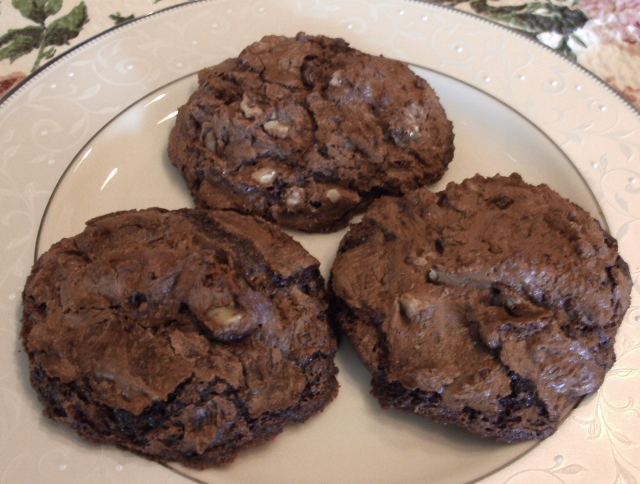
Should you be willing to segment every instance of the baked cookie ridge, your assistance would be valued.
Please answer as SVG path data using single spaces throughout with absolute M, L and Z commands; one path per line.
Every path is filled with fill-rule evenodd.
M 383 406 L 418 414 L 442 423 L 454 423 L 477 434 L 508 442 L 543 438 L 553 433 L 564 414 L 579 398 L 597 390 L 615 360 L 613 345 L 617 330 L 628 307 L 631 284 L 628 267 L 618 253 L 616 242 L 590 215 L 544 185 L 534 186 L 524 183 L 518 175 L 487 177 L 476 176 L 435 194 L 421 188 L 400 199 L 384 199 L 374 203 L 360 224 L 354 224 L 343 240 L 331 274 L 330 290 L 335 316 L 372 375 L 373 393 Z
M 440 178 L 453 158 L 453 128 L 436 94 L 426 81 L 412 72 L 406 64 L 390 59 L 369 55 L 352 48 L 343 40 L 300 33 L 296 37 L 268 36 L 243 50 L 240 55 L 199 73 L 199 87 L 179 110 L 168 146 L 170 161 L 181 171 L 198 207 L 234 210 L 257 215 L 283 226 L 310 232 L 328 232 L 346 226 L 352 216 L 364 210 L 372 200 L 382 195 L 399 195 Z
M 31 383 L 44 406 L 44 415 L 67 425 L 92 442 L 112 444 L 160 462 L 178 462 L 197 469 L 232 461 L 242 449 L 276 437 L 289 422 L 303 421 L 322 410 L 337 395 L 336 338 L 327 321 L 323 282 L 316 259 L 276 226 L 250 216 L 216 211 L 150 209 L 109 214 L 89 221 L 83 233 L 60 241 L 38 259 L 27 281 L 23 295 L 22 343 L 29 358 Z M 272 247 L 280 247 L 287 255 L 279 258 Z

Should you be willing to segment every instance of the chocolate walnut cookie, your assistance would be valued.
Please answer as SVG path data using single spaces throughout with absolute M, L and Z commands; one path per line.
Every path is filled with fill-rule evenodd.
M 392 407 L 445 423 L 455 423 L 475 433 L 508 442 L 543 438 L 554 432 L 565 410 L 582 396 L 596 391 L 615 360 L 613 347 L 616 331 L 629 305 L 631 284 L 628 266 L 618 254 L 616 241 L 587 213 L 545 186 L 529 186 L 518 176 L 487 178 L 477 176 L 458 184 L 451 183 L 439 194 L 421 188 L 400 199 L 384 199 L 374 203 L 361 223 L 353 225 L 341 243 L 330 282 L 336 318 L 373 376 L 372 391 L 383 407 Z
M 180 109 L 169 141 L 169 157 L 184 177 L 198 207 L 233 210 L 257 215 L 283 226 L 311 232 L 333 231 L 346 225 L 354 214 L 361 211 L 375 198 L 383 194 L 398 195 L 440 178 L 453 156 L 453 136 L 452 127 L 435 93 L 423 78 L 416 76 L 404 63 L 365 54 L 349 47 L 345 40 L 299 34 L 294 38 L 269 36 L 243 50 L 240 55 L 199 73 L 199 88 Z
M 37 261 L 24 289 L 22 340 L 30 362 L 31 382 L 51 419 L 65 423 L 90 441 L 113 444 L 157 461 L 177 461 L 196 468 L 232 461 L 242 448 L 274 438 L 288 422 L 302 421 L 321 410 L 337 394 L 336 341 L 325 317 L 324 284 L 315 259 L 276 226 L 231 212 L 150 209 L 106 215 L 89 221 L 82 234 L 58 242 Z

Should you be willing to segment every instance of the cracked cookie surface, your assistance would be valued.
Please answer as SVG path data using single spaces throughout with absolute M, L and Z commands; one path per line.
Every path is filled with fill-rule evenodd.
M 544 185 L 536 186 L 525 184 L 519 176 L 485 178 L 476 176 L 459 184 L 451 183 L 439 194 L 421 188 L 400 199 L 383 199 L 374 203 L 361 222 L 352 226 L 342 242 L 331 273 L 330 288 L 336 318 L 372 375 L 372 392 L 383 406 L 418 414 L 442 423 L 454 423 L 477 434 L 508 442 L 544 438 L 554 432 L 563 415 L 580 397 L 598 390 L 615 359 L 613 346 L 617 329 L 630 303 L 631 281 L 627 264 L 619 256 L 616 242 L 590 215 Z
M 293 38 L 269 36 L 243 50 L 240 56 L 199 72 L 199 88 L 179 110 L 168 148 L 170 160 L 183 174 L 197 207 L 234 210 L 257 215 L 283 226 L 311 232 L 332 231 L 347 225 L 349 219 L 380 195 L 399 195 L 440 178 L 454 155 L 452 127 L 433 89 L 401 62 L 365 54 L 349 47 L 345 40 L 301 34 Z
M 22 340 L 30 362 L 31 382 L 44 406 L 44 415 L 66 424 L 90 441 L 113 444 L 158 461 L 177 461 L 195 468 L 232 461 L 241 449 L 276 436 L 288 422 L 302 421 L 323 408 L 338 392 L 334 359 L 336 339 L 327 322 L 323 280 L 316 260 L 277 226 L 232 212 L 148 209 L 107 215 L 89 221 L 83 233 L 60 241 L 38 259 L 24 289 Z

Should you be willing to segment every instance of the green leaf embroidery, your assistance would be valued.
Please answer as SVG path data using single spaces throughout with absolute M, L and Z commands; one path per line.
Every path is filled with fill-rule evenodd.
M 60 46 L 66 44 L 72 39 L 78 36 L 82 28 L 88 21 L 86 5 L 82 2 L 75 7 L 66 15 L 52 22 L 46 29 L 44 40 L 45 46 L 55 45 Z
M 478 14 L 513 28 L 528 36 L 535 38 L 540 34 L 552 32 L 560 35 L 560 39 L 554 49 L 559 52 L 575 60 L 576 56 L 569 44 L 570 40 L 584 46 L 584 42 L 574 33 L 586 24 L 588 18 L 583 11 L 575 7 L 580 4 L 574 1 L 571 6 L 562 5 L 562 0 L 554 2 L 538 0 L 527 3 L 515 4 L 504 6 L 494 6 L 489 4 L 491 0 L 431 0 L 432 2 L 449 6 L 455 6 L 466 3 Z
M 22 16 L 38 24 L 37 26 L 28 26 L 20 29 L 10 30 L 0 38 L 0 60 L 7 59 L 12 63 L 17 59 L 37 49 L 37 56 L 31 72 L 35 71 L 43 60 L 54 58 L 56 51 L 52 46 L 60 46 L 68 44 L 70 40 L 78 36 L 83 26 L 89 21 L 85 4 L 83 0 L 67 14 L 55 20 L 48 25 L 44 24 L 47 18 L 58 13 L 62 7 L 63 0 L 12 0 L 12 6 L 18 10 Z
M 46 0 L 45 11 L 48 17 L 49 16 L 54 15 L 58 13 L 62 7 L 63 0 L 48 0 L 47 2 Z
M 585 48 L 589 47 L 587 45 L 581 38 L 574 34 L 571 34 L 571 38 L 574 42 L 578 43 L 581 47 Z
M 136 16 L 132 14 L 128 16 L 123 16 L 119 11 L 114 14 L 109 14 L 109 18 L 114 21 L 115 25 L 119 25 L 128 21 L 134 20 Z
M 534 34 L 545 32 L 554 32 L 564 35 L 568 35 L 580 28 L 589 20 L 582 10 L 575 10 L 568 7 L 547 2 L 533 2 L 515 6 L 493 7 L 488 5 L 486 0 L 473 0 L 470 4 L 477 12 L 504 23 L 514 28 Z
M 55 54 L 55 50 L 54 48 L 50 48 L 42 51 L 42 56 L 41 58 L 45 60 L 48 60 L 53 58 Z
M 11 63 L 20 57 L 29 53 L 38 48 L 42 40 L 43 35 L 43 31 L 42 27 L 36 26 L 30 26 L 16 30 L 10 30 L 0 38 L 0 46 L 5 46 L 0 49 L 0 60 L 8 59 Z
M 46 18 L 59 12 L 62 6 L 62 0 L 12 0 L 12 5 L 20 12 L 22 16 L 43 26 Z

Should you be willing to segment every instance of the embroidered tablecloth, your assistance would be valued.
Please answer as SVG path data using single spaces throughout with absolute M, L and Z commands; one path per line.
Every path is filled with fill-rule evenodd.
M 434 2 L 476 14 L 513 28 L 536 38 L 543 43 L 575 60 L 608 83 L 640 109 L 640 0 L 511 0 L 435 0 Z M 160 9 L 183 3 L 182 0 L 6 0 L 0 3 L 0 96 L 39 67 L 57 57 L 67 49 L 114 26 Z

